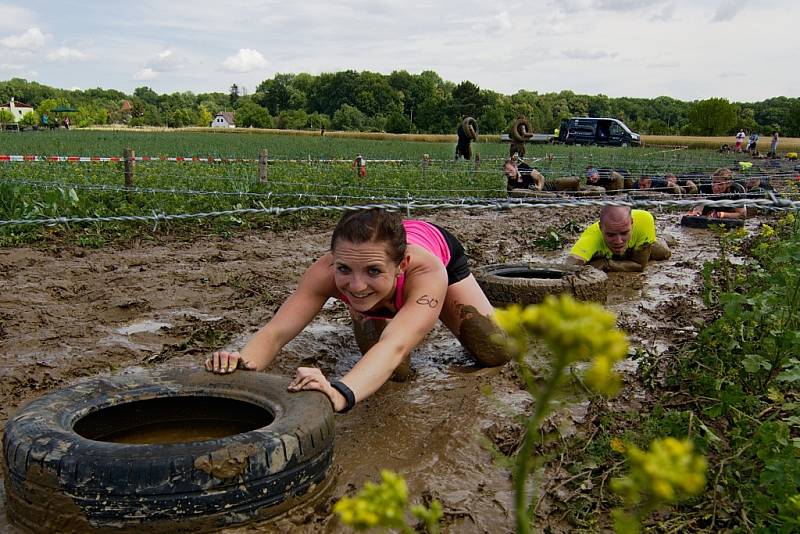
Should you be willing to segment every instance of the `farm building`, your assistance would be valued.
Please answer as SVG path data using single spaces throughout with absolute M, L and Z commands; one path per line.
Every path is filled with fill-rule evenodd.
M 34 108 L 31 106 L 20 102 L 16 102 L 12 96 L 8 104 L 0 105 L 0 110 L 6 110 L 10 111 L 14 119 L 14 122 L 18 122 L 26 113 L 33 112 Z
M 218 112 L 214 117 L 210 125 L 212 127 L 235 128 L 234 112 Z

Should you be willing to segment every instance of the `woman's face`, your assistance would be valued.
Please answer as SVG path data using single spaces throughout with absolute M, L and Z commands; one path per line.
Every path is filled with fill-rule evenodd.
M 385 303 L 390 302 L 394 293 L 397 277 L 407 264 L 407 259 L 403 260 L 400 265 L 396 264 L 387 253 L 385 243 L 370 242 L 357 244 L 343 240 L 338 239 L 332 252 L 334 261 L 334 280 L 337 288 L 348 300 L 353 309 L 360 312 L 367 312 Z
M 713 193 L 718 194 L 726 193 L 730 189 L 731 177 L 722 175 L 717 175 L 712 177 L 712 189 Z

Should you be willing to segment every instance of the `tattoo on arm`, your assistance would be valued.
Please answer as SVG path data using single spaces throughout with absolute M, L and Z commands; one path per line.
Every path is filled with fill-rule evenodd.
M 415 303 L 422 305 L 426 305 L 431 308 L 435 308 L 438 306 L 439 300 L 435 298 L 429 296 L 426 294 L 417 299 Z

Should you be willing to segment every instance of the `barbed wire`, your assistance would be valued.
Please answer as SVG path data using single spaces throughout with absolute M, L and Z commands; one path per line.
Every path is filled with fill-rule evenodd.
M 158 213 L 153 211 L 151 215 L 128 215 L 97 217 L 58 217 L 34 219 L 0 220 L 0 226 L 19 225 L 46 225 L 109 222 L 151 222 L 245 215 L 282 215 L 305 211 L 356 211 L 379 208 L 395 211 L 404 211 L 409 215 L 412 210 L 462 209 L 469 210 L 502 210 L 518 208 L 548 208 L 602 206 L 627 206 L 633 208 L 646 208 L 692 206 L 713 207 L 761 207 L 779 211 L 800 210 L 800 201 L 792 201 L 772 196 L 768 199 L 714 200 L 631 200 L 593 199 L 547 202 L 515 202 L 509 201 L 479 204 L 455 203 L 418 203 L 414 202 L 359 205 L 313 205 L 289 207 L 276 207 L 246 208 L 209 212 L 173 214 Z

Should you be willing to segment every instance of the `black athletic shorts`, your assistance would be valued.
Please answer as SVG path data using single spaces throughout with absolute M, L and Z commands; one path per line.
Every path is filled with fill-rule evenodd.
M 466 278 L 471 274 L 467 262 L 467 257 L 463 247 L 456 237 L 442 227 L 434 224 L 434 226 L 442 233 L 451 255 L 450 260 L 446 266 L 448 278 L 448 286 L 456 283 Z

